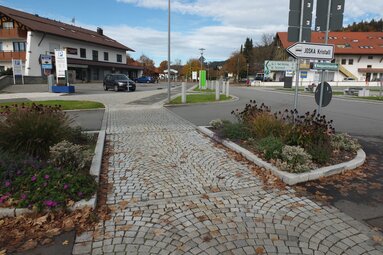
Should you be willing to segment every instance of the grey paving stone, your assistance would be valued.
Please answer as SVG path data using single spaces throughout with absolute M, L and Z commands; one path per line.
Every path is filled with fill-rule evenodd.
M 108 106 L 108 116 L 107 139 L 114 152 L 109 159 L 108 180 L 112 189 L 107 195 L 107 204 L 119 208 L 111 212 L 112 219 L 101 224 L 102 234 L 97 240 L 92 240 L 92 231 L 77 237 L 72 254 L 97 253 L 154 254 L 255 254 L 256 249 L 263 246 L 266 254 L 339 254 L 345 250 L 356 253 L 366 251 L 370 254 L 382 254 L 380 246 L 373 246 L 367 236 L 372 236 L 369 229 L 339 211 L 335 208 L 318 204 L 304 197 L 296 197 L 294 191 L 289 188 L 283 191 L 276 189 L 265 189 L 260 179 L 245 162 L 240 162 L 232 155 L 195 130 L 194 126 L 162 108 L 126 106 L 115 102 Z M 122 201 L 128 201 L 127 206 L 121 210 L 118 204 Z M 286 220 L 284 216 L 289 216 L 293 220 Z

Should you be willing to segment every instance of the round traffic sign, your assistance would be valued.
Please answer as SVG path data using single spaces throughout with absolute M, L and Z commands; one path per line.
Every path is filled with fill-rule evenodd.
M 321 107 L 325 107 L 328 106 L 331 101 L 332 97 L 332 89 L 329 83 L 325 82 L 324 83 L 323 82 L 324 86 L 323 94 L 322 103 Z M 315 100 L 318 106 L 319 106 L 320 102 L 320 97 L 322 85 L 322 83 L 320 83 L 317 87 L 316 91 L 315 92 Z

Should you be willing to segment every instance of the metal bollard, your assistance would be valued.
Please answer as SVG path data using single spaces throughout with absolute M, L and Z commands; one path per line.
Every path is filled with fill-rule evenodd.
M 186 83 L 184 82 L 182 82 L 182 104 L 185 104 L 186 102 Z
M 219 101 L 220 99 L 220 85 L 218 80 L 216 80 L 215 83 L 215 89 L 216 101 Z
M 228 81 L 226 81 L 226 96 L 229 97 L 230 95 L 230 82 Z

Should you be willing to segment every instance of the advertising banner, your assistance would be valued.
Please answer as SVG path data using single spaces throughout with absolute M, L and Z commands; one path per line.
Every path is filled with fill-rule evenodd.
M 64 78 L 66 77 L 67 65 L 67 60 L 66 51 L 64 50 L 55 50 L 55 56 L 56 74 L 57 78 Z

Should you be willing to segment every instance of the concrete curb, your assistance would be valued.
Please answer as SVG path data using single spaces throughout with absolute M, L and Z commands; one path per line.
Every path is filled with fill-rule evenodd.
M 196 103 L 176 104 L 164 104 L 164 107 L 178 107 L 182 106 L 199 105 L 204 105 L 217 104 L 221 104 L 234 102 L 239 100 L 239 98 L 235 96 L 231 95 L 229 96 L 232 97 L 230 100 L 216 101 L 200 103 Z
M 319 168 L 311 171 L 307 173 L 298 174 L 290 173 L 283 171 L 279 170 L 278 168 L 271 164 L 258 157 L 251 152 L 232 142 L 224 139 L 220 139 L 215 133 L 206 127 L 200 126 L 196 128 L 204 134 L 208 136 L 214 140 L 222 144 L 226 147 L 240 154 L 253 163 L 270 171 L 284 182 L 289 185 L 294 185 L 298 183 L 319 179 L 319 178 L 333 175 L 341 173 L 345 171 L 354 169 L 360 166 L 365 162 L 366 158 L 366 154 L 362 149 L 358 150 L 357 155 L 354 159 L 347 162 L 342 163 L 330 166 Z
M 98 184 L 101 170 L 102 159 L 106 134 L 107 114 L 107 109 L 105 109 L 104 116 L 101 129 L 99 132 L 98 139 L 96 144 L 95 153 L 93 157 L 90 169 L 90 173 L 96 180 Z M 24 208 L 0 208 L 0 218 L 11 217 L 16 217 L 25 214 L 29 213 L 33 213 L 33 210 L 28 209 Z M 81 200 L 77 202 L 72 206 L 67 208 L 72 211 L 83 208 L 87 207 L 91 207 L 92 209 L 96 209 L 97 199 L 97 192 L 88 200 Z

